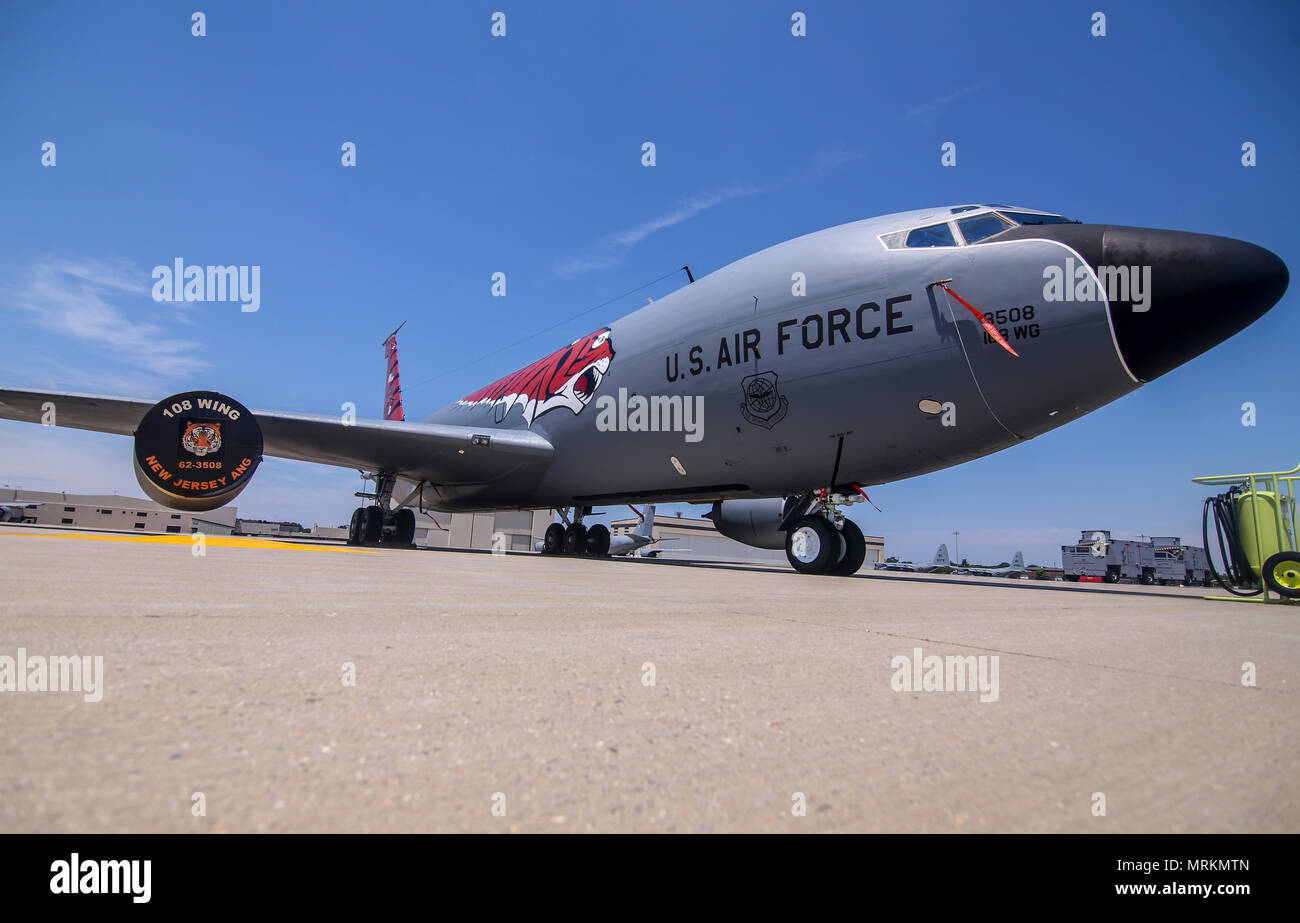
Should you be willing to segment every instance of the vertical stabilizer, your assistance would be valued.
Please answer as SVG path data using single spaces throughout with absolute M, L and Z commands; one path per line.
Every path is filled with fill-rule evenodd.
M 933 564 L 937 567 L 947 567 L 951 565 L 946 544 L 941 544 L 938 549 Z
M 405 321 L 384 340 L 384 347 L 387 366 L 383 419 L 388 420 L 403 421 L 404 417 L 399 372 L 397 346 L 397 335 Z
M 645 507 L 641 522 L 634 529 L 635 534 L 643 536 L 647 538 L 653 538 L 653 531 L 655 516 L 655 504 L 650 504 Z
M 1025 567 L 1025 563 L 1022 551 L 1017 551 L 1013 559 L 1011 566 L 1013 570 L 1023 570 Z

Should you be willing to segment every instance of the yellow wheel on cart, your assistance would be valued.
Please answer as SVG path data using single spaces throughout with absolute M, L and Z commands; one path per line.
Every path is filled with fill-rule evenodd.
M 1263 574 L 1265 582 L 1269 588 L 1285 598 L 1294 599 L 1300 598 L 1300 553 L 1292 552 L 1279 552 L 1269 557 L 1264 563 Z

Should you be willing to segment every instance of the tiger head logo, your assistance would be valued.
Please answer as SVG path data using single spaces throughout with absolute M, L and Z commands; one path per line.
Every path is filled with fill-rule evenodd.
M 212 422 L 187 422 L 181 437 L 181 445 L 190 453 L 200 457 L 219 451 L 222 444 L 221 431 L 221 424 Z
M 562 406 L 577 415 L 589 403 L 610 367 L 614 356 L 610 328 L 602 328 L 506 377 L 459 400 L 461 406 L 493 405 L 495 422 L 501 423 L 516 404 L 522 407 L 525 424 L 530 426 L 537 417 Z

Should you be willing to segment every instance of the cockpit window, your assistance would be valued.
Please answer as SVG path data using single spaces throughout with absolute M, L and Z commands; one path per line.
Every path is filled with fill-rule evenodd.
M 1035 225 L 1056 224 L 1079 223 L 1057 215 L 1045 215 L 1008 211 L 1003 211 L 1001 214 L 1021 225 Z
M 911 230 L 906 239 L 906 246 L 910 248 L 937 247 L 955 247 L 956 243 L 950 226 L 946 222 Z
M 998 215 L 992 212 L 960 219 L 958 224 L 967 244 L 972 244 L 1002 232 L 1013 226 L 1010 222 L 1002 218 Z

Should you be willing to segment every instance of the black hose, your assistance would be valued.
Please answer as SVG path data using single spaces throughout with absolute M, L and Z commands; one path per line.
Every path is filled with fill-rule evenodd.
M 1205 499 L 1203 510 L 1203 541 L 1209 570 L 1216 582 L 1225 590 L 1234 596 L 1249 597 L 1260 595 L 1263 587 L 1257 587 L 1251 591 L 1237 590 L 1234 585 L 1241 586 L 1254 584 L 1255 580 L 1248 566 L 1245 552 L 1240 540 L 1235 513 L 1236 501 L 1241 488 L 1234 487 L 1223 494 Z M 1208 527 L 1211 511 L 1214 517 L 1220 554 L 1224 565 L 1224 576 L 1215 569 L 1208 536 Z

